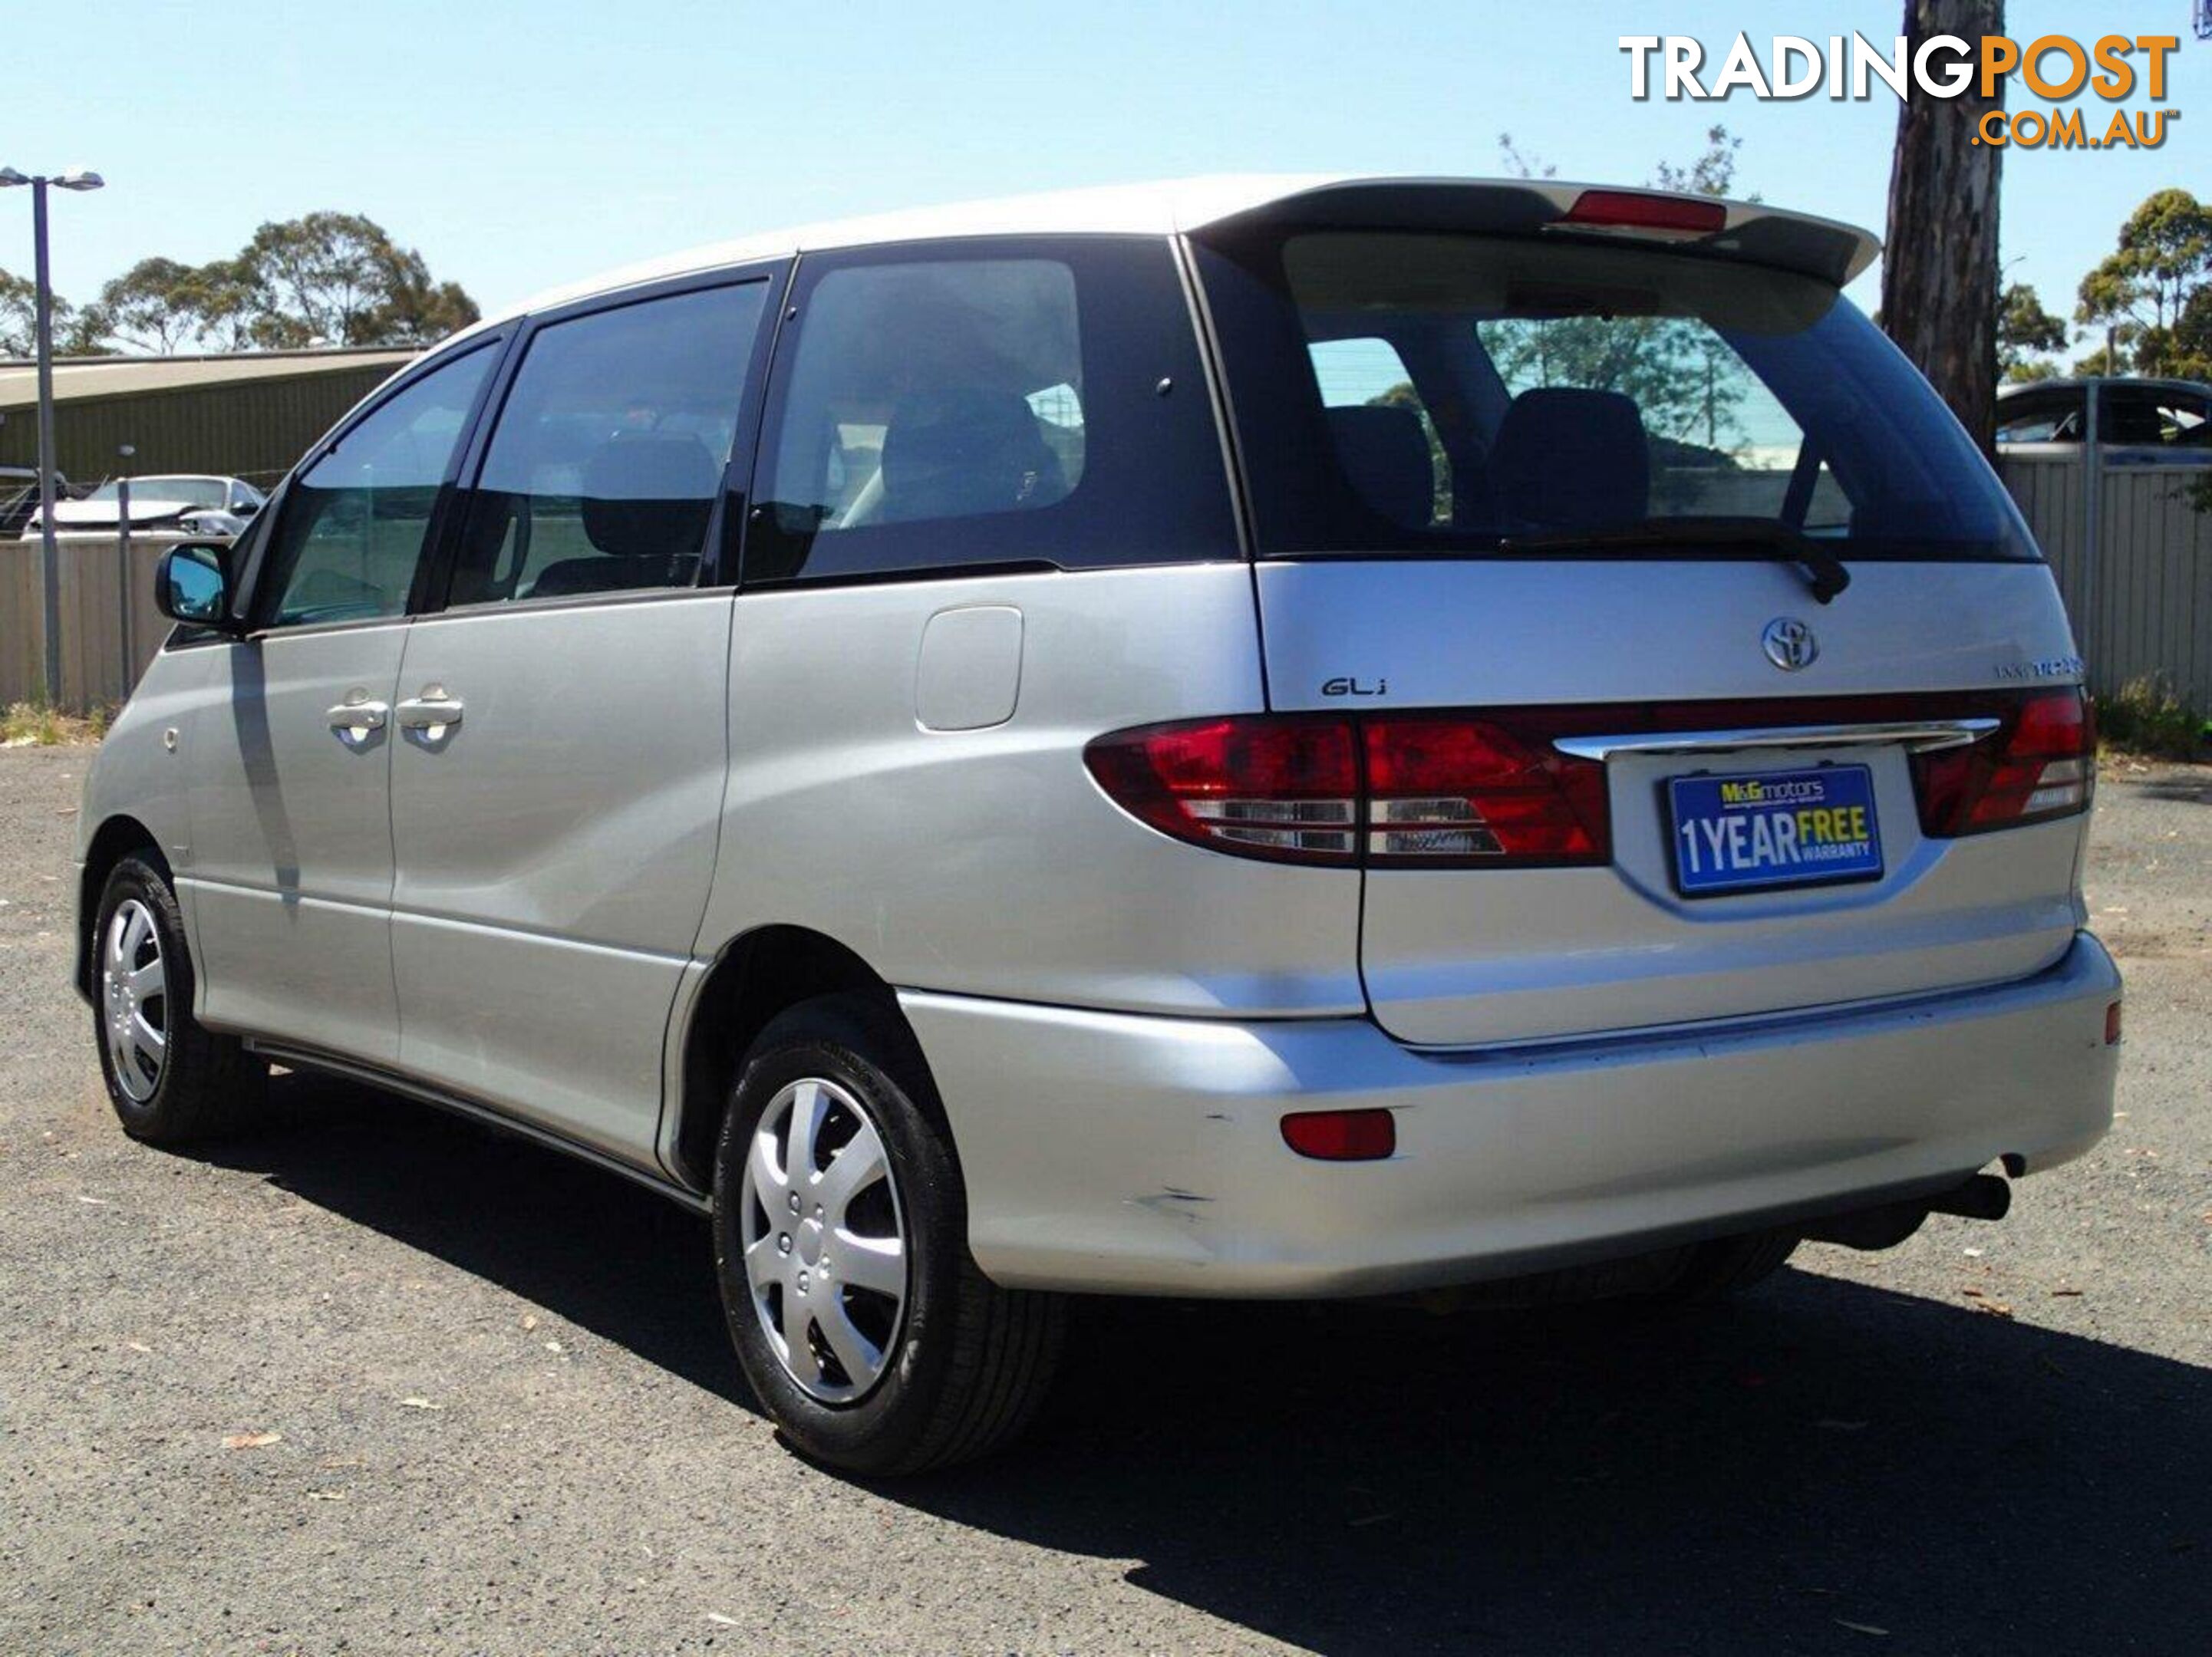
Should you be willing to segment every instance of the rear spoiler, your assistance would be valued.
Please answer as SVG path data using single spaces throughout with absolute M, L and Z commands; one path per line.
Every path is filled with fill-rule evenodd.
M 1881 243 L 1871 233 L 1839 222 L 1706 196 L 1542 180 L 1471 180 L 1409 179 L 1322 182 L 1183 228 L 1203 239 L 1231 238 L 1245 230 L 1365 229 L 1561 235 L 1577 239 L 1660 240 L 1680 251 L 1791 271 L 1841 287 L 1863 272 L 1881 253 Z

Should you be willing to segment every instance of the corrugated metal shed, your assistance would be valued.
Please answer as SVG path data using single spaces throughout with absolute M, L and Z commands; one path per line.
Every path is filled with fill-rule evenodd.
M 117 451 L 127 443 L 137 452 L 126 464 L 131 473 L 190 472 L 240 476 L 264 487 L 275 482 L 343 412 L 416 355 L 405 349 L 331 349 L 191 357 L 90 359 L 58 362 L 55 372 L 57 464 L 73 482 L 97 482 L 126 469 Z M 0 464 L 36 464 L 35 369 L 21 362 L 0 363 Z

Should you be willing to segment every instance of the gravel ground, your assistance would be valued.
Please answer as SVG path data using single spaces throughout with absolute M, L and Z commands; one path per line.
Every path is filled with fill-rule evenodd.
M 813 1472 L 780 1449 L 738 1381 L 719 1326 L 703 1224 L 624 1183 L 380 1095 L 286 1077 L 276 1126 L 198 1158 L 126 1143 L 100 1097 L 85 1011 L 68 991 L 67 848 L 84 748 L 0 754 L 0 1653 L 1261 1652 L 2204 1652 L 2212 1636 L 2212 771 L 2109 770 L 2095 822 L 2090 904 L 2130 978 L 2120 1122 L 2091 1157 L 2025 1185 L 2002 1226 L 1937 1218 L 1902 1249 L 1872 1256 L 1815 1247 L 1759 1296 L 1683 1317 L 1603 1308 L 1437 1319 L 1391 1308 L 1096 1307 L 1050 1418 L 1026 1448 L 988 1466 L 879 1491 Z

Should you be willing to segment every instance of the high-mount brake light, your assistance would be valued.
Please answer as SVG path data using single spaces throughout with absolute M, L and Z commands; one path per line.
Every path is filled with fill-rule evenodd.
M 1970 746 L 1936 750 L 1915 757 L 1915 778 L 1923 833 L 1936 837 L 1956 837 L 2073 815 L 2087 810 L 2094 796 L 2095 737 L 2093 709 L 2080 688 L 2031 693 L 2017 702 L 1992 736 Z
M 1139 728 L 1099 737 L 1085 749 L 1085 763 L 1105 793 L 1134 817 L 1173 837 L 1224 852 L 1279 861 L 1376 867 L 1604 864 L 1611 853 L 1604 767 L 1553 751 L 1547 736 L 1517 733 L 1494 717 L 1425 714 L 1350 719 L 1323 715 L 1243 716 Z
M 1669 240 L 1698 238 L 1717 234 L 1726 228 L 1728 209 L 1723 203 L 1616 190 L 1588 190 L 1582 192 L 1568 212 L 1554 222 L 1559 227 L 1626 233 Z

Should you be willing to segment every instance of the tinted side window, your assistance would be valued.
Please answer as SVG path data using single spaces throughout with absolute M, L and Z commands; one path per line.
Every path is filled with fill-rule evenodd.
M 2205 397 L 2177 388 L 2142 385 L 2111 385 L 2102 387 L 2098 436 L 2103 444 L 2201 449 L 2212 446 L 2212 406 Z
M 497 351 L 480 346 L 424 376 L 383 403 L 340 437 L 336 446 L 293 481 L 270 551 L 258 617 L 262 625 L 278 627 L 396 616 L 404 612 L 441 488 L 447 477 L 455 447 Z
M 2047 392 L 2025 393 L 2002 400 L 1998 408 L 1995 439 L 1999 443 L 2081 442 L 2086 437 L 2086 399 L 2083 392 L 2079 388 Z
M 1150 238 L 981 240 L 811 258 L 802 264 L 796 321 L 779 343 L 755 517 L 746 529 L 745 580 L 837 580 L 1007 563 L 1086 568 L 1237 556 L 1225 470 L 1188 309 L 1167 243 Z
M 632 303 L 544 326 L 532 337 L 496 422 L 468 507 L 447 603 L 457 605 L 693 585 L 698 574 L 708 523 L 732 448 L 754 339 L 767 301 L 768 282 L 758 281 Z

